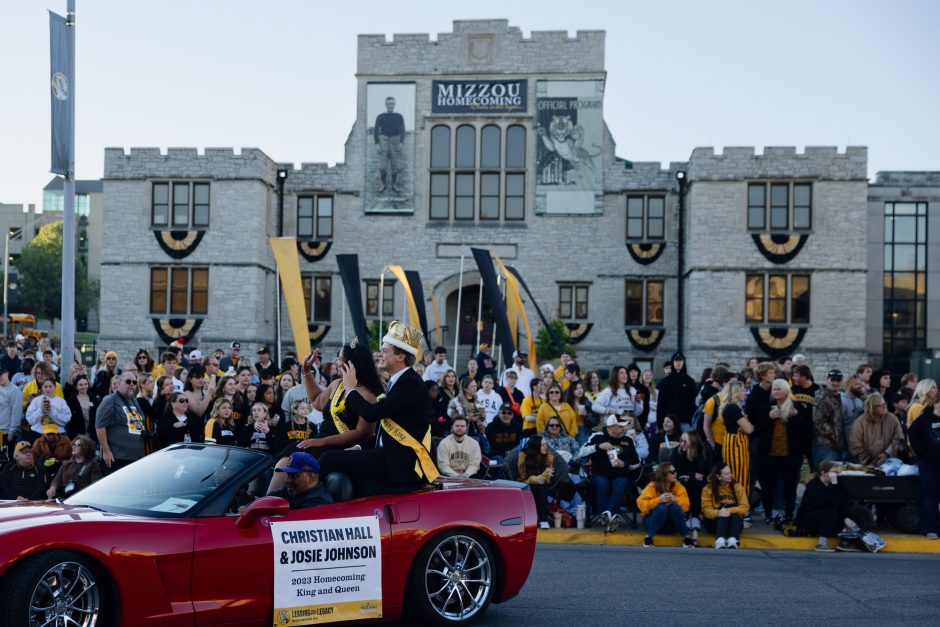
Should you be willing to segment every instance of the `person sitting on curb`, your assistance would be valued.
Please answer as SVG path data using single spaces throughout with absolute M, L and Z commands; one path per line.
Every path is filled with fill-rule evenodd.
M 743 518 L 749 511 L 749 503 L 745 486 L 734 481 L 732 470 L 728 464 L 721 462 L 714 466 L 708 478 L 708 485 L 702 492 L 702 509 L 705 527 L 716 535 L 715 548 L 720 549 L 726 548 L 733 549 L 739 548 L 740 535 L 743 529 Z
M 689 536 L 685 518 L 690 506 L 689 498 L 685 489 L 677 479 L 675 467 L 670 463 L 663 463 L 657 469 L 653 480 L 644 489 L 637 500 L 637 505 L 643 518 L 646 535 L 644 539 L 644 546 L 649 547 L 654 546 L 654 537 L 668 522 L 683 538 L 683 546 L 687 548 L 695 547 Z
M 807 483 L 796 519 L 797 530 L 804 534 L 818 536 L 818 542 L 815 548 L 816 552 L 832 552 L 836 550 L 846 552 L 858 552 L 863 550 L 849 541 L 862 539 L 865 532 L 851 515 L 849 502 L 838 486 L 838 476 L 835 463 L 831 461 L 824 461 L 820 464 L 818 474 Z M 835 550 L 830 547 L 827 538 L 837 536 L 841 539 Z M 878 548 L 869 550 L 877 551 L 885 545 L 881 544 Z

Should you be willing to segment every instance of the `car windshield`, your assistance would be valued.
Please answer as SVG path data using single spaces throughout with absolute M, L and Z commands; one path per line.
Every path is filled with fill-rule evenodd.
M 195 444 L 165 449 L 147 456 L 91 485 L 64 502 L 70 505 L 88 505 L 106 511 L 160 517 L 186 516 L 198 504 L 224 483 L 258 462 L 258 454 L 249 450 L 220 446 Z

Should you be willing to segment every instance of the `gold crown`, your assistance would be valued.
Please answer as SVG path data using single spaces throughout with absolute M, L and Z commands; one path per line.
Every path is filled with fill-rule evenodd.
M 420 346 L 423 335 L 419 330 L 408 326 L 399 321 L 394 321 L 390 323 L 387 334 L 383 337 L 383 342 L 388 343 L 401 349 L 413 355 L 417 355 L 420 350 Z

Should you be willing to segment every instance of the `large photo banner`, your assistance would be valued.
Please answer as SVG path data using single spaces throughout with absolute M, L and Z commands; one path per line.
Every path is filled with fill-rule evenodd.
M 570 81 L 538 81 L 536 85 L 537 115 L 536 213 L 561 213 L 568 214 L 602 212 L 603 178 L 603 104 L 604 84 L 602 80 Z
M 382 576 L 381 535 L 377 518 L 371 516 L 349 518 L 271 523 L 274 554 L 274 625 L 296 626 L 365 619 L 382 618 Z
M 414 212 L 415 96 L 415 83 L 369 83 L 366 88 L 366 152 L 365 211 L 391 211 Z

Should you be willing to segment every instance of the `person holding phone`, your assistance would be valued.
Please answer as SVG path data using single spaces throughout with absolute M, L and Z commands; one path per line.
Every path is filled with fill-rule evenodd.
M 71 418 L 71 412 L 64 399 L 56 395 L 57 384 L 54 378 L 46 378 L 41 385 L 41 394 L 32 399 L 26 413 L 26 419 L 30 426 L 31 432 L 35 434 L 30 440 L 34 442 L 43 432 L 43 426 L 48 423 L 55 423 L 63 433 Z
M 838 486 L 838 475 L 835 462 L 824 461 L 820 464 L 818 474 L 807 483 L 796 519 L 797 528 L 809 535 L 818 536 L 818 542 L 815 548 L 816 552 L 860 551 L 847 541 L 861 538 L 864 532 L 858 523 L 850 516 L 848 499 Z M 828 545 L 828 538 L 835 536 L 842 539 L 835 550 Z

